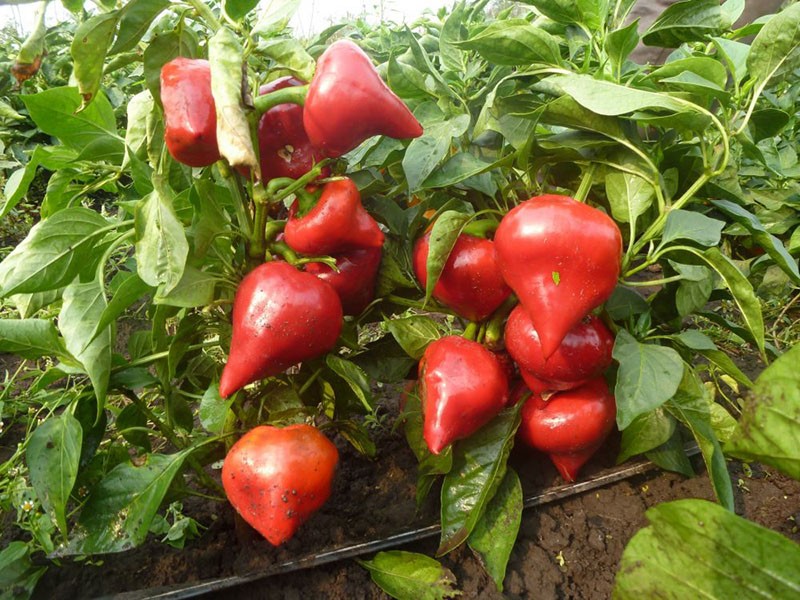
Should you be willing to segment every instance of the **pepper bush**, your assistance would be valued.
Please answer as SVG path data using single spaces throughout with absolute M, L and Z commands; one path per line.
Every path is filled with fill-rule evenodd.
M 743 407 L 734 399 L 754 384 L 707 331 L 723 332 L 768 362 L 782 353 L 766 336 L 759 292 L 785 293 L 799 285 L 797 195 L 796 116 L 800 5 L 735 29 L 743 1 L 689 0 L 673 5 L 644 32 L 628 20 L 632 0 L 529 0 L 492 13 L 485 0 L 426 15 L 409 27 L 355 23 L 332 26 L 310 40 L 298 40 L 286 26 L 298 1 L 169 4 L 163 0 L 134 0 L 88 8 L 66 1 L 78 21 L 70 47 L 71 78 L 49 77 L 48 61 L 3 104 L 13 111 L 2 116 L 35 129 L 42 143 L 19 154 L 24 163 L 7 175 L 0 217 L 9 218 L 46 178 L 46 188 L 31 233 L 0 262 L 0 350 L 25 360 L 0 393 L 0 414 L 27 427 L 25 439 L 2 468 L 4 498 L 36 503 L 43 511 L 18 515 L 36 543 L 8 548 L 31 590 L 42 571 L 29 564 L 30 551 L 54 557 L 118 552 L 140 545 L 159 518 L 163 500 L 175 492 L 222 496 L 221 484 L 207 467 L 221 458 L 239 436 L 259 424 L 313 423 L 371 457 L 377 452 L 370 430 L 382 420 L 374 386 L 408 380 L 429 344 L 453 333 L 498 349 L 514 297 L 482 321 L 470 321 L 436 299 L 435 286 L 461 233 L 490 237 L 506 213 L 533 196 L 567 195 L 610 216 L 622 235 L 619 281 L 597 314 L 614 334 L 613 365 L 605 374 L 616 401 L 616 425 L 622 433 L 620 462 L 642 454 L 666 469 L 692 474 L 684 442 L 698 443 L 720 505 L 733 510 L 733 492 L 723 452 Z M 218 383 L 230 350 L 232 301 L 243 276 L 265 260 L 279 258 L 297 266 L 334 262 L 329 255 L 299 256 L 280 239 L 289 206 L 314 204 L 305 188 L 323 175 L 320 184 L 350 177 L 385 237 L 374 299 L 359 314 L 346 317 L 334 349 L 221 398 Z M 422 125 L 422 134 L 410 140 L 375 136 L 296 179 L 257 180 L 257 118 L 285 96 L 256 95 L 260 86 L 286 74 L 312 82 L 318 57 L 337 39 L 350 38 L 371 57 L 382 77 Z M 506 463 L 520 425 L 522 403 L 505 409 L 478 431 L 434 456 L 424 443 L 421 400 L 410 392 L 402 415 L 409 444 L 420 462 L 417 501 L 442 477 L 440 555 L 468 542 L 482 557 L 500 589 L 517 529 L 492 530 L 488 515 L 506 514 L 518 527 L 522 506 L 519 478 Z M 160 77 L 162 66 L 178 56 L 209 59 L 224 159 L 195 169 L 174 160 L 165 146 Z M 430 560 L 395 552 L 364 564 L 375 572 L 428 565 Z M 663 65 L 641 65 L 629 58 L 639 43 L 675 49 Z M 414 243 L 428 231 L 427 282 L 420 284 L 412 263 Z M 23 57 L 40 56 L 51 34 L 39 27 Z M 783 466 L 778 453 L 765 452 L 758 459 Z

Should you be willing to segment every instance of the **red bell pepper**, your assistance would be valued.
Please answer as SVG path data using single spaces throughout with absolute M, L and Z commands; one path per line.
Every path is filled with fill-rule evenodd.
M 329 157 L 338 157 L 353 149 L 366 139 L 375 135 L 382 135 L 402 139 L 419 137 L 423 132 L 421 125 L 403 102 L 383 81 L 369 58 L 356 44 L 349 40 L 340 40 L 331 45 L 320 57 L 306 97 L 303 116 L 305 129 L 312 144 Z
M 320 198 L 312 209 L 306 215 L 298 216 L 299 207 L 297 201 L 293 205 L 284 232 L 284 240 L 296 252 L 311 255 L 328 255 L 361 248 L 379 248 L 383 245 L 384 235 L 377 223 L 363 207 L 358 189 L 351 179 L 345 178 L 327 183 L 323 188 Z
M 209 166 L 221 158 L 217 143 L 215 105 L 211 89 L 211 73 L 209 61 L 179 57 L 162 66 L 160 95 L 164 111 L 166 145 L 173 158 L 179 162 L 194 167 Z

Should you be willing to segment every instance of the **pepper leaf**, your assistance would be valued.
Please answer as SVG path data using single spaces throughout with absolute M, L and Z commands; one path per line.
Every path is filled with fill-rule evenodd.
M 112 12 L 96 15 L 83 22 L 76 30 L 70 50 L 74 65 L 73 75 L 78 84 L 79 90 L 83 100 L 80 111 L 91 103 L 100 87 L 106 55 L 116 32 L 119 16 L 117 10 Z
M 441 214 L 434 224 L 430 234 L 429 243 L 429 249 L 426 264 L 427 276 L 425 294 L 425 304 L 430 301 L 435 287 L 444 269 L 450 254 L 465 225 L 470 220 L 470 215 L 458 211 L 450 210 Z
M 426 600 L 441 600 L 454 597 L 462 593 L 452 587 L 456 583 L 454 575 L 433 558 L 417 553 L 395 550 L 379 553 L 370 561 L 358 560 L 359 564 L 369 571 L 373 582 L 385 592 L 394 598 Z
M 489 423 L 467 439 L 454 445 L 453 467 L 444 479 L 441 495 L 441 540 L 437 555 L 442 555 L 455 549 L 467 539 L 483 516 L 490 502 L 499 488 L 506 474 L 508 457 L 513 446 L 515 434 L 520 422 L 521 403 L 514 408 L 505 410 Z
M 485 568 L 496 584 L 498 591 L 502 592 L 508 562 L 515 543 L 521 522 L 523 507 L 523 495 L 521 483 L 515 471 L 509 468 L 496 494 L 489 504 L 482 518 L 478 522 L 468 540 L 469 546 L 480 555 Z
M 244 69 L 244 53 L 238 38 L 228 27 L 222 27 L 209 41 L 209 60 L 211 67 L 211 83 L 217 118 L 217 140 L 220 153 L 234 167 L 245 167 L 260 176 L 260 165 L 253 146 L 249 124 L 243 100 L 243 93 L 246 88 L 246 73 Z
M 662 405 L 674 395 L 680 384 L 683 373 L 683 362 L 677 352 L 673 349 L 652 344 L 641 344 L 625 330 L 619 330 L 613 351 L 613 358 L 619 362 L 619 368 L 615 391 L 617 407 L 617 424 L 620 430 L 624 430 L 640 415 L 648 413 Z
M 800 479 L 800 408 L 800 389 L 797 384 L 797 367 L 800 356 L 800 345 L 795 345 L 759 375 L 752 392 L 746 399 L 738 427 L 725 447 L 728 453 L 746 460 L 756 460 L 772 466 L 796 479 Z
M 614 597 L 623 600 L 645 598 L 732 598 L 737 597 L 786 598 L 797 597 L 800 592 L 800 551 L 795 543 L 775 532 L 748 521 L 708 501 L 695 499 L 684 499 L 657 505 L 646 512 L 650 525 L 637 533 L 628 544 L 623 554 L 615 582 Z
M 67 533 L 66 506 L 77 477 L 82 443 L 82 426 L 69 411 L 64 411 L 61 415 L 48 418 L 34 430 L 27 444 L 25 456 L 32 484 L 45 511 L 52 519 L 65 537 Z

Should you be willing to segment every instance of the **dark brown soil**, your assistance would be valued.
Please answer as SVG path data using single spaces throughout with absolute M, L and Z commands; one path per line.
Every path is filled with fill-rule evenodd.
M 51 567 L 37 589 L 37 598 L 58 599 L 89 598 L 143 590 L 125 597 L 148 597 L 158 588 L 235 575 L 252 575 L 282 563 L 355 542 L 363 542 L 433 523 L 438 512 L 435 491 L 418 514 L 414 504 L 415 460 L 400 434 L 386 430 L 379 444 L 380 454 L 375 461 L 366 460 L 340 441 L 341 465 L 331 500 L 284 546 L 276 550 L 236 519 L 230 506 L 191 501 L 184 502 L 185 513 L 195 516 L 209 530 L 179 551 L 153 540 L 133 552 L 103 557 L 101 565 L 62 561 L 62 567 Z M 713 498 L 707 476 L 701 475 L 689 480 L 675 474 L 655 471 L 525 512 L 501 595 L 469 549 L 463 546 L 441 560 L 454 573 L 465 598 L 609 598 L 621 554 L 629 538 L 646 523 L 645 510 L 658 503 L 681 498 Z M 346 599 L 387 597 L 372 583 L 367 572 L 352 560 L 277 576 L 207 596 L 213 598 L 318 598 Z M 729 464 L 736 490 L 738 513 L 800 542 L 794 519 L 800 517 L 800 483 L 755 465 L 747 476 L 738 462 Z M 511 463 L 520 474 L 527 496 L 561 483 L 553 467 L 532 452 L 516 450 Z M 583 470 L 587 478 L 612 467 L 618 440 L 611 439 L 606 449 Z M 436 537 L 403 547 L 433 556 L 438 541 Z

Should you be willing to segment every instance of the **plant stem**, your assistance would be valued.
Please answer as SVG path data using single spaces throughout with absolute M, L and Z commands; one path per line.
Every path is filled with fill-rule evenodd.
M 261 95 L 254 99 L 254 105 L 256 113 L 260 115 L 266 112 L 277 105 L 290 103 L 303 106 L 308 92 L 308 85 L 304 86 L 293 86 L 276 90 L 267 94 Z
M 222 26 L 222 24 L 213 13 L 209 7 L 201 0 L 187 0 L 190 5 L 198 12 L 212 31 L 216 33 Z
M 157 361 L 158 360 L 168 357 L 169 351 L 168 350 L 149 355 L 132 361 L 127 364 L 112 369 L 112 373 L 119 372 L 130 368 L 147 365 Z M 208 347 L 219 346 L 220 344 L 218 340 L 213 340 L 191 345 L 186 349 L 189 351 Z
M 591 188 L 596 167 L 596 163 L 590 163 L 584 174 L 579 187 L 575 194 L 574 199 L 583 203 L 586 199 Z
M 122 389 L 122 393 L 136 405 L 139 409 L 173 445 L 180 450 L 186 449 L 187 445 L 183 442 L 170 425 L 161 420 L 137 394 L 130 390 Z M 208 475 L 194 457 L 189 455 L 186 459 L 188 463 L 197 474 L 201 482 L 207 487 L 224 494 L 224 490 L 221 485 Z

